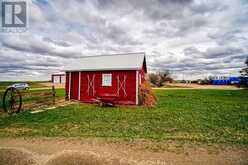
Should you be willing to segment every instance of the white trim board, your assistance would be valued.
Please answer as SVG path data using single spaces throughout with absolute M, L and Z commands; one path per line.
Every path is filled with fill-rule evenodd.
M 69 95 L 68 93 L 69 97 L 68 95 L 70 101 L 71 97 L 71 72 L 69 72 L 69 93 L 68 91 Z
M 139 84 L 138 83 L 139 79 L 138 78 L 139 71 L 137 69 L 136 71 L 136 105 L 138 105 L 138 91 L 139 93 L 138 88 Z
M 78 75 L 79 77 L 78 84 L 79 82 L 78 87 L 78 100 L 82 99 L 81 98 L 81 73 L 80 71 Z

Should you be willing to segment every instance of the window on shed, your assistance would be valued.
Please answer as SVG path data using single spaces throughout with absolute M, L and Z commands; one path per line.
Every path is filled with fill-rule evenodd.
M 112 86 L 112 74 L 102 74 L 102 86 Z

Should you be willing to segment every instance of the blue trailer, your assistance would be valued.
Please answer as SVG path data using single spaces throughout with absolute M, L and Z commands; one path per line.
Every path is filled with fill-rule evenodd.
M 216 79 L 212 81 L 212 84 L 215 85 L 235 85 L 240 84 L 240 77 L 227 77 L 229 78 L 221 79 Z
M 229 78 L 230 84 L 240 84 L 240 77 L 231 77 Z

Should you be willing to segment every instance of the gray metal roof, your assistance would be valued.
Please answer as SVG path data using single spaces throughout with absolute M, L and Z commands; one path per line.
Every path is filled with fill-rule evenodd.
M 78 59 L 67 66 L 66 65 L 64 71 L 90 71 L 109 70 L 137 70 L 142 68 L 144 60 L 145 60 L 145 53 L 130 53 L 126 54 L 119 54 L 109 55 L 89 56 Z

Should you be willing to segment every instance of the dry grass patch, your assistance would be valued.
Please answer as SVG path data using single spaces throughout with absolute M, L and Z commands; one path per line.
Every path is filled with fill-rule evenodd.
M 12 148 L 0 148 L 0 164 L 3 165 L 33 165 L 37 164 L 31 153 L 25 150 L 18 149 Z
M 157 103 L 157 98 L 154 92 L 151 87 L 150 83 L 148 81 L 144 81 L 140 86 L 139 91 L 139 101 L 140 105 L 143 105 L 147 107 L 154 107 Z
M 134 163 L 128 162 L 130 161 L 114 158 L 107 158 L 92 152 L 88 152 L 70 151 L 64 151 L 62 152 L 54 155 L 47 161 L 46 165 L 87 165 L 130 165 Z

